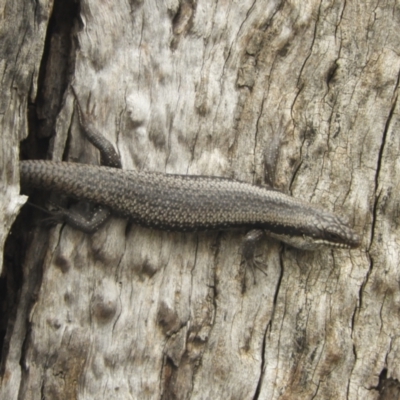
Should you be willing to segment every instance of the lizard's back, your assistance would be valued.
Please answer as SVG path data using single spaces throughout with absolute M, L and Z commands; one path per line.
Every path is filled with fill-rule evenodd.
M 272 226 L 293 227 L 294 222 L 300 226 L 303 224 L 302 219 L 309 208 L 308 204 L 277 191 L 226 178 L 129 171 L 113 168 L 95 166 L 84 164 L 35 160 L 36 161 L 21 161 L 20 168 L 22 187 L 31 186 L 62 193 L 109 207 L 119 214 L 128 217 L 138 224 L 159 229 L 186 231 L 243 227 L 268 228 Z M 315 213 L 315 206 L 310 211 L 310 219 Z

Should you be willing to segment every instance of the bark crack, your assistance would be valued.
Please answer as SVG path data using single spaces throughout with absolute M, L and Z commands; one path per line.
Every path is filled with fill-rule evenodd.
M 382 136 L 381 143 L 378 155 L 376 171 L 375 178 L 375 187 L 374 191 L 376 195 L 373 208 L 373 216 L 371 229 L 370 244 L 369 249 L 373 244 L 375 236 L 375 229 L 377 217 L 378 206 L 381 193 L 379 189 L 379 179 L 381 172 L 383 161 L 383 155 L 385 150 L 387 138 L 388 133 L 389 129 L 397 103 L 398 97 L 396 93 L 393 102 L 387 118 L 384 130 Z M 399 75 L 398 78 L 399 81 Z
M 320 16 L 322 3 L 322 0 L 321 0 L 320 4 L 318 8 L 318 12 L 314 27 L 313 37 L 312 38 L 311 43 L 308 54 L 305 58 L 300 69 L 299 76 L 298 75 L 297 85 L 300 85 L 300 81 L 302 74 L 303 71 L 307 62 L 311 56 L 313 47 L 317 36 L 317 28 Z
M 261 348 L 261 356 L 260 373 L 257 384 L 255 392 L 253 399 L 256 400 L 259 398 L 263 381 L 264 379 L 264 373 L 266 362 L 265 355 L 267 338 L 267 334 L 268 334 L 270 330 L 270 326 L 271 320 L 267 325 L 265 331 L 264 330 L 263 340 Z

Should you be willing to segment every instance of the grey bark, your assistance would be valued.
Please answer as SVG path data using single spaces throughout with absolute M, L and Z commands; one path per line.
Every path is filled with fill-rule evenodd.
M 0 111 L 1 141 L 0 164 L 1 171 L 0 192 L 1 205 L 0 210 L 0 254 L 2 262 L 5 241 L 20 208 L 27 199 L 20 195 L 18 166 L 19 154 L 19 142 L 26 137 L 28 129 L 28 104 L 34 102 L 37 90 L 40 62 L 42 58 L 47 27 L 52 5 L 51 1 L 40 1 L 34 2 L 26 1 L 0 0 L 1 15 L 0 32 L 0 60 L 1 80 Z M 2 266 L 7 264 L 5 257 L 0 266 L 1 278 L 0 296 L 1 300 L 0 313 L 1 352 L 0 375 L 0 397 L 6 399 L 17 398 L 22 379 L 21 361 L 24 341 L 26 337 L 31 301 L 32 284 L 27 280 L 30 276 L 26 275 L 22 290 L 13 280 L 13 273 Z M 37 278 L 37 268 L 32 270 Z M 16 254 L 22 249 L 15 249 Z M 18 304 L 14 304 L 18 299 Z
M 46 240 L 43 227 L 36 230 L 23 264 L 24 279 L 15 316 L 9 322 L 2 354 L 0 398 L 217 399 L 379 399 L 396 392 L 400 377 L 400 340 L 398 335 L 400 300 L 398 267 L 399 249 L 399 106 L 397 101 L 400 65 L 400 6 L 397 1 L 358 3 L 351 1 L 248 1 L 232 2 L 188 1 L 104 2 L 82 0 L 70 33 L 75 39 L 70 56 L 74 68 L 67 77 L 101 130 L 118 149 L 125 169 L 143 169 L 170 173 L 219 175 L 272 186 L 348 217 L 363 239 L 360 250 L 324 250 L 312 253 L 293 249 L 267 238 L 259 248 L 268 275 L 256 271 L 256 285 L 240 263 L 241 235 L 236 232 L 189 234 L 158 232 L 134 226 L 125 220 L 114 218 L 94 235 L 87 235 L 63 225 L 52 228 Z M 17 90 L 2 80 L 2 115 L 3 150 L 4 229 L 7 233 L 21 201 L 17 187 L 17 171 L 18 141 L 27 135 L 26 108 L 28 95 L 35 102 L 49 6 L 38 2 L 43 12 L 39 25 L 34 15 L 6 15 L 38 31 L 31 43 L 22 41 L 2 75 L 9 77 L 23 71 Z M 69 160 L 97 164 L 98 153 L 83 139 L 73 107 L 73 96 L 62 82 L 57 84 L 61 107 L 48 107 L 57 118 L 52 124 L 43 104 L 57 97 L 48 89 L 36 114 L 43 120 L 41 136 L 55 129 L 51 153 L 53 160 L 62 160 L 67 143 Z M 14 30 L 5 31 L 7 37 L 25 38 L 23 29 L 9 21 Z M 21 57 L 28 48 L 34 48 L 34 57 Z

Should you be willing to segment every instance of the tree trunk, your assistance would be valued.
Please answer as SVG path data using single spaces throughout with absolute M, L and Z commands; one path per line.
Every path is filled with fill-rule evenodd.
M 4 340 L 1 357 L 1 399 L 100 399 L 396 399 L 400 389 L 399 286 L 400 222 L 398 200 L 400 180 L 398 91 L 400 64 L 400 7 L 397 2 L 309 1 L 261 1 L 215 2 L 203 0 L 124 1 L 56 0 L 49 20 L 52 3 L 14 0 L 1 8 L 15 7 L 15 12 L 3 12 L 8 43 L 22 43 L 18 46 L 2 46 L 3 69 L 1 115 L 3 149 L 3 228 L 7 234 L 22 198 L 16 187 L 18 141 L 28 135 L 27 114 L 31 122 L 26 157 L 43 157 L 43 145 L 52 159 L 98 164 L 98 152 L 83 138 L 69 87 L 72 83 L 86 112 L 92 114 L 97 128 L 115 145 L 122 158 L 123 168 L 181 174 L 219 175 L 274 187 L 347 217 L 363 239 L 359 250 L 300 251 L 267 238 L 258 246 L 267 274 L 255 271 L 256 283 L 241 263 L 241 241 L 245 232 L 213 232 L 187 234 L 153 231 L 114 217 L 92 236 L 60 224 L 50 229 L 37 221 L 29 207 L 19 218 L 7 243 L 2 285 L 8 289 L 2 300 Z M 27 113 L 28 101 L 32 101 L 33 112 Z M 18 287 L 18 269 L 24 277 Z M 15 253 L 25 255 L 21 263 Z

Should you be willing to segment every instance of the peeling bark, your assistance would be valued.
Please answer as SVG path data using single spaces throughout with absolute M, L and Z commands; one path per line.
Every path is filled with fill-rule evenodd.
M 42 215 L 27 211 L 18 220 L 8 241 L 2 281 L 10 287 L 13 267 L 22 271 L 21 284 L 2 298 L 4 340 L 1 357 L 1 398 L 35 398 L 292 399 L 382 399 L 399 392 L 400 341 L 398 335 L 400 300 L 398 270 L 399 240 L 399 131 L 400 7 L 395 1 L 370 3 L 265 0 L 257 2 L 160 1 L 103 2 L 86 0 L 55 3 L 50 21 L 51 4 L 41 2 L 28 13 L 28 3 L 13 1 L 14 13 L 4 13 L 9 29 L 2 32 L 8 43 L 20 43 L 18 48 L 4 44 L 1 50 L 4 56 L 2 88 L 3 166 L 3 238 L 8 232 L 23 199 L 18 193 L 18 142 L 28 134 L 27 115 L 33 115 L 25 157 L 40 157 L 98 164 L 98 153 L 82 136 L 68 85 L 72 83 L 87 111 L 93 113 L 97 126 L 120 152 L 124 168 L 183 174 L 219 175 L 274 187 L 348 217 L 363 239 L 361 249 L 304 252 L 266 238 L 259 249 L 267 274 L 256 271 L 256 285 L 240 263 L 241 232 L 186 234 L 151 231 L 114 217 L 94 235 L 86 235 L 67 226 L 33 226 Z M 11 252 L 26 254 L 23 262 L 13 258 Z M 57 24 L 67 14 L 69 23 Z M 30 100 L 34 112 L 26 111 Z M 24 3 L 25 13 L 17 8 Z

